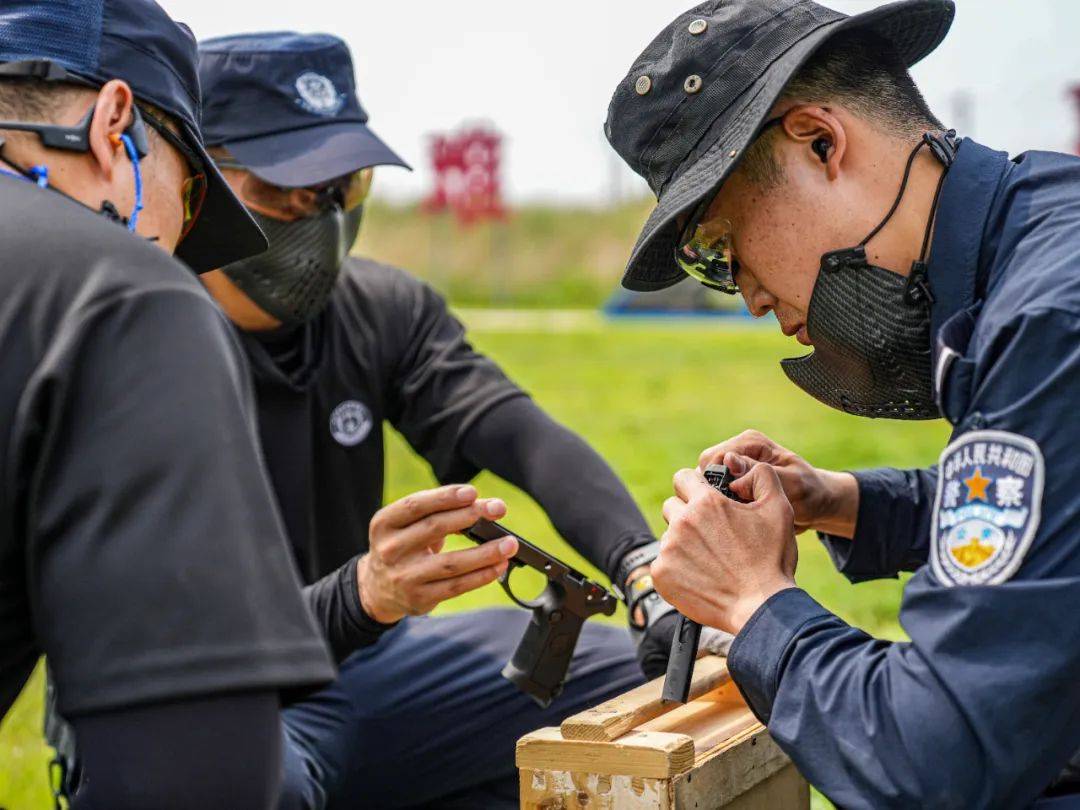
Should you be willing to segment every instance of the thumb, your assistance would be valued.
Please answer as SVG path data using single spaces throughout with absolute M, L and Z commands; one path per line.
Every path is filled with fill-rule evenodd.
M 732 451 L 729 451 L 724 457 L 723 462 L 728 468 L 734 476 L 741 476 L 751 469 L 756 462 L 752 459 L 748 457 Z
M 754 464 L 748 473 L 732 482 L 731 489 L 734 493 L 745 500 L 752 501 L 760 501 L 781 493 L 782 489 L 777 472 L 771 465 L 763 462 Z

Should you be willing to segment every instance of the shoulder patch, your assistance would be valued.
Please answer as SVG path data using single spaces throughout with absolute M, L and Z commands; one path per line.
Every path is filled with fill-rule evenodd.
M 944 449 L 939 461 L 937 489 L 931 528 L 931 565 L 936 578 L 945 586 L 999 584 L 1008 580 L 1019 568 L 1031 544 L 1039 524 L 1044 475 L 1044 461 L 1038 445 L 1027 437 L 1005 431 L 982 430 L 967 433 Z

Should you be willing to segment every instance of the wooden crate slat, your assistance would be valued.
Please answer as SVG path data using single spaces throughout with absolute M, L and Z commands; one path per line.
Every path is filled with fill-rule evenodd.
M 661 699 L 663 678 L 647 683 L 624 694 L 564 720 L 561 726 L 563 739 L 571 740 L 613 741 L 640 725 L 669 711 L 676 705 Z M 730 682 L 725 659 L 717 656 L 707 656 L 697 660 L 690 695 L 691 701 L 725 683 Z
M 518 767 L 534 770 L 571 771 L 609 775 L 618 774 L 642 777 L 667 778 L 691 768 L 695 755 L 693 740 L 686 735 L 649 731 L 632 732 L 614 742 L 567 740 L 562 737 L 559 728 L 551 727 L 533 732 L 519 739 L 516 749 L 516 760 Z

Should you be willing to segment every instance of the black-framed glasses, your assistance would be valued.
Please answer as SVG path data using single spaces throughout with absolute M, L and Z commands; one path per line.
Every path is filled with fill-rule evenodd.
M 716 189 L 704 197 L 687 218 L 675 246 L 675 262 L 685 273 L 709 288 L 731 295 L 738 294 L 739 288 L 735 277 L 739 268 L 738 262 L 734 255 L 734 236 L 731 221 L 721 218 L 704 219 L 720 189 Z M 782 115 L 765 122 L 760 128 L 754 140 L 771 127 L 783 121 Z

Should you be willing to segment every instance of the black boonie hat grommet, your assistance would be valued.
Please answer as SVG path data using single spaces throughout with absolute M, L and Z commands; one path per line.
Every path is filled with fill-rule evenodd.
M 633 291 L 652 291 L 668 287 L 687 277 L 675 264 L 676 218 L 718 188 L 755 136 L 787 82 L 816 50 L 838 34 L 862 30 L 890 42 L 908 67 L 919 61 L 940 43 L 951 25 L 955 9 L 953 0 L 900 0 L 851 17 L 808 0 L 711 0 L 688 11 L 669 24 L 638 57 L 612 97 L 604 129 L 609 141 L 626 162 L 649 183 L 659 202 L 645 224 L 633 249 L 622 284 Z M 649 80 L 643 93 L 641 79 Z

